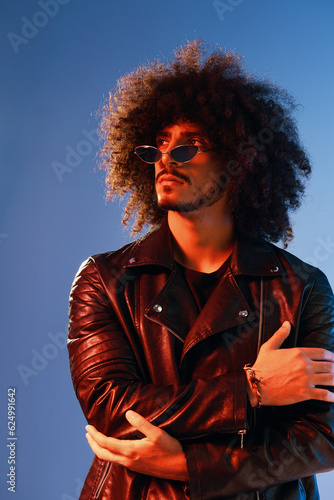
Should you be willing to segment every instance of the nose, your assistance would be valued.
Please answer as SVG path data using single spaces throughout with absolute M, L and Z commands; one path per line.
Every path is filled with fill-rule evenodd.
M 179 165 L 179 163 L 173 159 L 169 152 L 162 152 L 161 155 L 162 155 L 160 161 L 165 166 L 172 166 L 174 167 Z
M 175 161 L 168 152 L 163 152 L 159 161 L 155 163 L 155 175 L 157 176 L 159 172 L 163 171 L 164 170 L 170 173 L 175 169 L 181 165 L 181 164 Z

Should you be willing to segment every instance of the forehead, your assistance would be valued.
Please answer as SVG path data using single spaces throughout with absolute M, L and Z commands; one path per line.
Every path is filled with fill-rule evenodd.
M 163 135 L 166 136 L 178 135 L 183 136 L 190 136 L 196 134 L 204 135 L 202 126 L 199 124 L 191 122 L 179 122 L 177 123 L 168 125 L 159 130 L 156 135 L 159 136 Z

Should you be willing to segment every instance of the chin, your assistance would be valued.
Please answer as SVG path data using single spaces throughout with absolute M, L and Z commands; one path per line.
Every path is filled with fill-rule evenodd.
M 160 201 L 158 201 L 158 203 L 159 207 L 163 209 L 168 211 L 172 211 L 180 213 L 188 213 L 193 212 L 199 209 L 203 206 L 203 204 L 190 201 L 191 202 L 185 202 L 169 200 L 164 199 Z

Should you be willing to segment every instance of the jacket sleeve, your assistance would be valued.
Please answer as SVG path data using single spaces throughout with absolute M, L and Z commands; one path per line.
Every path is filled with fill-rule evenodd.
M 313 400 L 283 407 L 263 407 L 258 410 L 258 419 L 260 423 L 247 433 L 244 440 L 244 449 L 240 448 L 240 441 L 236 436 L 217 434 L 192 443 L 183 442 L 183 447 L 186 455 L 190 481 L 191 500 L 211 500 L 250 491 L 265 489 L 269 487 L 330 470 L 334 468 L 334 404 Z M 319 271 L 315 281 L 305 300 L 301 316 L 299 335 L 300 345 L 307 347 L 319 347 L 334 351 L 334 301 L 332 291 L 325 275 Z
M 72 379 L 76 394 L 88 422 L 107 435 L 119 438 L 139 437 L 124 417 L 128 408 L 136 411 L 177 438 L 192 437 L 220 431 L 235 432 L 247 426 L 247 382 L 243 370 L 225 375 L 218 376 L 210 380 L 195 380 L 186 385 L 178 385 L 160 386 L 150 383 L 140 367 L 140 359 L 136 357 L 136 351 L 133 340 L 121 325 L 121 320 L 113 310 L 94 261 L 91 257 L 80 268 L 72 286 L 69 305 L 69 335 L 68 346 Z

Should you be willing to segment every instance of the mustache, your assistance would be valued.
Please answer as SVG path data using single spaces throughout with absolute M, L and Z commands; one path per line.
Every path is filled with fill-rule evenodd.
M 169 168 L 165 168 L 159 172 L 156 177 L 156 179 L 155 181 L 157 182 L 161 176 L 166 175 L 171 175 L 184 181 L 188 183 L 190 183 L 190 178 L 184 174 L 176 170 L 173 170 Z

